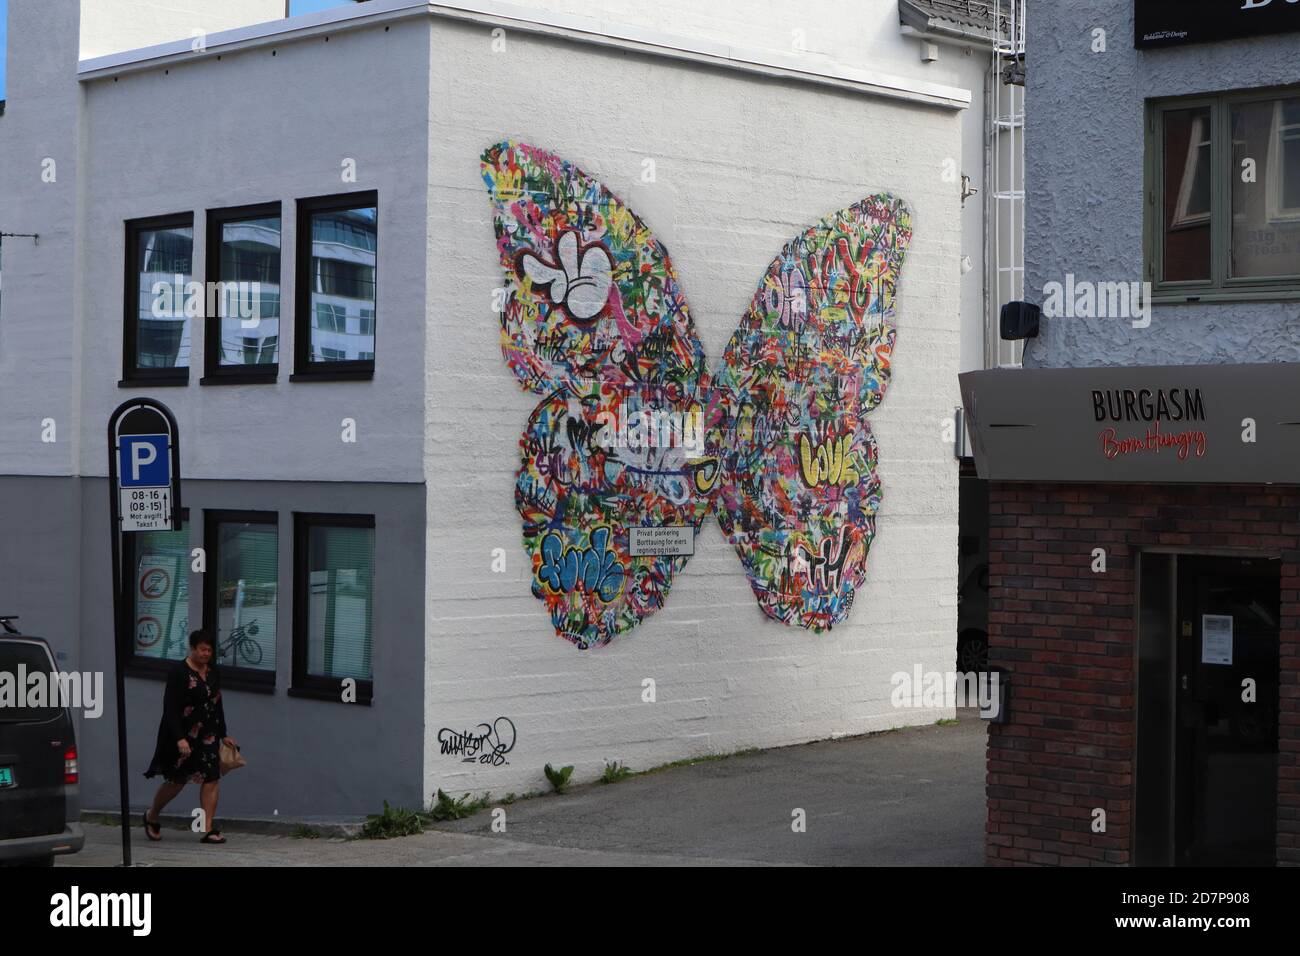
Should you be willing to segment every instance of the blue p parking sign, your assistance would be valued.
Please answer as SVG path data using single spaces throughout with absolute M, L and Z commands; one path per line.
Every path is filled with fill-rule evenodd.
M 120 439 L 118 473 L 122 487 L 142 488 L 147 487 L 159 488 L 171 486 L 171 462 L 169 454 L 167 435 L 121 435 Z
M 137 399 L 126 402 L 114 413 L 109 426 L 110 473 L 114 506 L 113 516 L 115 528 L 122 533 L 178 530 L 180 488 L 178 435 L 174 418 L 164 406 L 150 399 Z

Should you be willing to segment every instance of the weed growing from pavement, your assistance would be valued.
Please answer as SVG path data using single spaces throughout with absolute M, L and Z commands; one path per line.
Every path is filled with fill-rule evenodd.
M 491 796 L 490 792 L 479 798 L 471 799 L 470 794 L 466 793 L 460 798 L 453 798 L 439 788 L 436 793 L 436 798 L 433 806 L 427 815 L 432 821 L 456 820 L 473 815 L 491 804 Z
M 959 722 L 956 718 L 950 719 L 944 718 L 946 719 L 940 719 L 936 721 L 936 726 L 956 726 Z
M 607 762 L 599 782 L 603 784 L 609 784 L 621 781 L 633 775 L 633 771 L 618 761 L 611 762 Z
M 298 824 L 291 833 L 291 837 L 295 839 L 316 839 L 320 837 L 320 832 L 316 829 L 308 825 Z
M 385 799 L 382 813 L 368 815 L 360 837 L 367 839 L 384 839 L 419 834 L 425 829 L 421 812 L 399 807 L 391 807 Z
M 637 776 L 655 773 L 675 768 L 694 765 L 700 763 L 717 761 L 760 753 L 763 749 L 754 747 L 744 749 L 729 753 L 709 754 L 674 761 L 653 767 L 643 771 L 634 772 Z
M 573 765 L 569 765 L 556 770 L 549 763 L 544 766 L 544 773 L 548 781 L 550 782 L 555 793 L 562 793 L 568 785 L 569 780 L 574 769 Z

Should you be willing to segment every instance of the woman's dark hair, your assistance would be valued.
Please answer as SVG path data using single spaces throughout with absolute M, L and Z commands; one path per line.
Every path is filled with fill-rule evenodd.
M 205 629 L 200 628 L 195 630 L 190 633 L 188 640 L 190 648 L 194 648 L 202 644 L 207 645 L 215 650 L 215 643 L 209 634 Z

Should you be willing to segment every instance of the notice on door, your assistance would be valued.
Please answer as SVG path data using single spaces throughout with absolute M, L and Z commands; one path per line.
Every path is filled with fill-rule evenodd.
M 1202 664 L 1231 665 L 1233 661 L 1233 617 L 1224 615 L 1202 615 Z

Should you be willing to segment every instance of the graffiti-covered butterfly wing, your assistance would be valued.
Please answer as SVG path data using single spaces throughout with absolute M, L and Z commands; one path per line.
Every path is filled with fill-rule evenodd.
M 688 558 L 664 553 L 633 556 L 630 538 L 633 528 L 685 527 L 694 536 L 707 513 L 718 473 L 717 460 L 691 452 L 704 449 L 702 408 L 695 401 L 684 406 L 685 444 L 651 445 L 638 419 L 647 406 L 670 407 L 666 400 L 604 382 L 556 389 L 533 413 L 521 442 L 521 464 L 516 483 L 516 504 L 523 521 L 523 543 L 532 560 L 534 595 L 546 603 L 556 633 L 582 648 L 605 644 L 663 606 L 675 574 L 683 569 Z
M 716 417 L 708 441 L 723 461 L 718 518 L 740 557 L 764 613 L 780 622 L 821 631 L 845 619 L 863 578 L 881 496 L 876 446 L 866 414 L 881 401 L 888 383 L 895 334 L 894 303 L 896 284 L 911 233 L 910 213 L 900 200 L 879 194 L 831 215 L 787 244 L 769 267 L 714 376 Z
M 674 575 L 687 563 L 684 555 L 631 553 L 631 528 L 681 526 L 695 534 L 707 513 L 718 474 L 717 458 L 705 456 L 702 400 L 708 392 L 704 354 L 667 253 L 637 216 L 600 184 L 555 155 L 528 145 L 505 142 L 487 149 L 481 167 L 493 204 L 497 243 L 507 282 L 501 317 L 502 347 L 508 365 L 526 389 L 544 396 L 523 432 L 515 499 L 533 572 L 532 591 L 547 605 L 556 633 L 582 648 L 604 644 L 662 607 Z
M 609 380 L 662 388 L 679 397 L 693 397 L 706 367 L 702 346 L 692 324 L 684 296 L 667 253 L 643 221 L 596 180 L 554 154 L 525 144 L 504 141 L 487 149 L 482 158 L 482 174 L 494 207 L 494 227 L 506 281 L 501 309 L 501 345 L 508 365 L 526 389 L 545 396 L 576 380 Z

